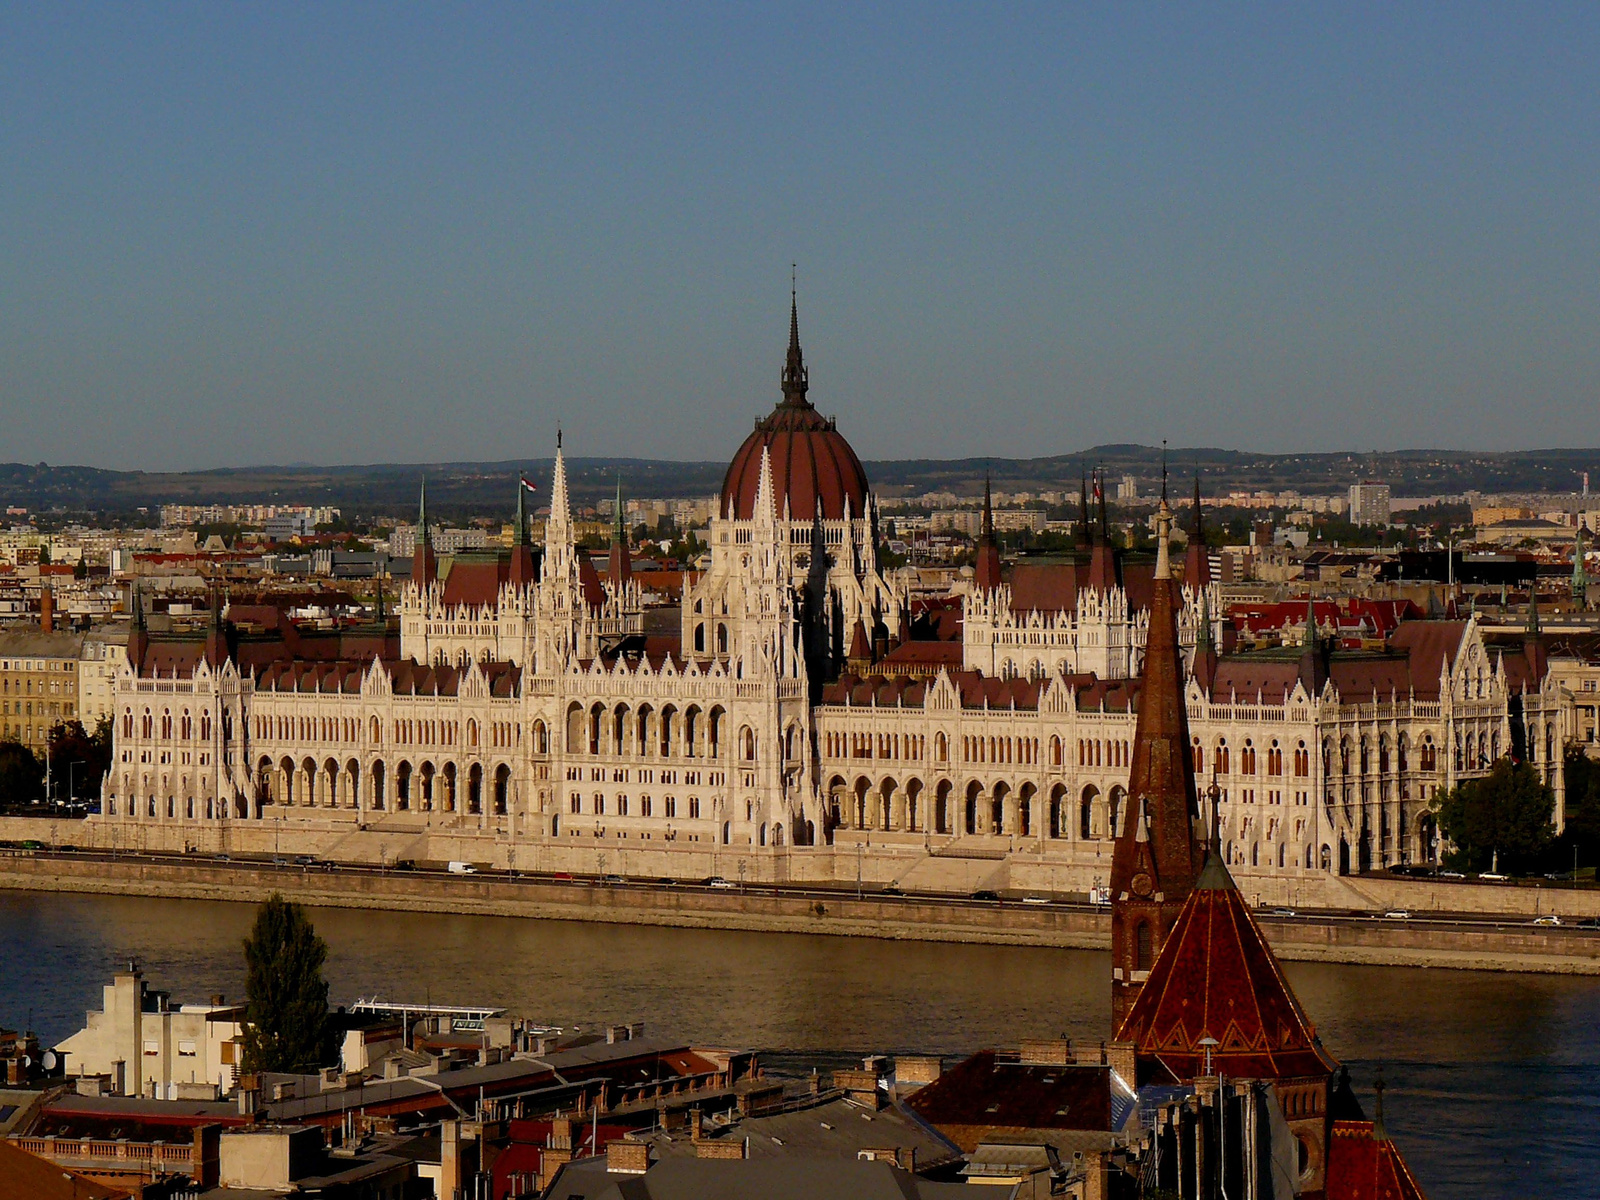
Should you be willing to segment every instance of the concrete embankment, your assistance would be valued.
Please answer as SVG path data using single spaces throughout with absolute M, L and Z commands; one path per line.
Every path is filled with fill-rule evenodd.
M 1093 949 L 1109 948 L 1110 913 L 1084 907 L 982 903 L 927 897 L 859 898 L 847 892 L 801 894 L 659 886 L 597 886 L 568 882 L 411 872 L 328 871 L 199 859 L 187 862 L 91 859 L 16 852 L 0 856 L 0 888 L 212 900 L 256 902 L 275 891 L 310 905 L 699 928 Z M 1405 922 L 1367 918 L 1265 917 L 1262 923 L 1277 954 L 1288 960 L 1600 975 L 1600 933 L 1573 929 L 1427 919 Z

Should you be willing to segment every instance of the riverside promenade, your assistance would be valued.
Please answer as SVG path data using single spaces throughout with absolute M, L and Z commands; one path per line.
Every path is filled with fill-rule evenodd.
M 1039 896 L 979 900 L 957 895 L 889 895 L 840 887 L 708 886 L 699 883 L 617 882 L 502 873 L 454 874 L 442 869 L 394 870 L 363 865 L 231 860 L 206 856 L 138 855 L 42 850 L 0 851 L 0 889 L 255 902 L 274 892 L 312 906 L 487 915 L 514 918 L 1104 950 L 1110 945 L 1109 909 Z M 1349 912 L 1262 913 L 1263 923 L 1275 951 L 1286 960 L 1484 970 L 1600 975 L 1600 931 L 1573 927 L 1533 925 L 1530 916 L 1436 910 L 1425 904 L 1426 882 L 1384 881 L 1408 889 L 1415 903 L 1408 918 Z M 1595 899 L 1591 893 L 1567 893 L 1574 898 Z

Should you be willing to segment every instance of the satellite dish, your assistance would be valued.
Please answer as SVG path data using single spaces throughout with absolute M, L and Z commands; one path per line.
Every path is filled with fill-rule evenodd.
M 54 1070 L 58 1061 L 56 1053 L 53 1051 L 45 1051 L 41 1058 L 41 1064 L 44 1070 L 49 1071 Z
M 32 1061 L 31 1056 L 24 1055 L 22 1059 L 22 1064 L 25 1069 L 32 1065 Z

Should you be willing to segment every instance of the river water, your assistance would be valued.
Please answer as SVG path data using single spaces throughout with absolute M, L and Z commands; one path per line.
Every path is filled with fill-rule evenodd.
M 314 923 L 331 948 L 328 975 L 336 1004 L 379 993 L 386 999 L 500 1006 L 542 1022 L 570 1027 L 643 1020 L 652 1033 L 704 1043 L 752 1047 L 806 1060 L 838 1052 L 964 1052 L 1034 1037 L 1066 1036 L 1098 1043 L 1109 1026 L 1108 957 L 1097 952 L 668 929 L 378 911 L 316 910 Z M 1387 1083 L 1385 1120 L 1431 1198 L 1600 1197 L 1600 979 L 1295 963 L 1286 972 L 1330 1052 L 1349 1066 L 1370 1113 L 1370 1084 L 1380 1063 Z M 77 1030 L 116 966 L 136 956 L 150 981 L 181 1001 L 242 992 L 241 942 L 254 913 L 246 904 L 0 892 L 0 1027 L 29 1025 L 50 1042 Z

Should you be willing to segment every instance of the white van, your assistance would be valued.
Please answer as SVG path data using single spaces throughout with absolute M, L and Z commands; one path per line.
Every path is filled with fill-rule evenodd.
M 475 868 L 472 863 L 461 861 L 450 861 L 447 868 L 449 872 L 455 874 L 468 875 L 477 873 Z

